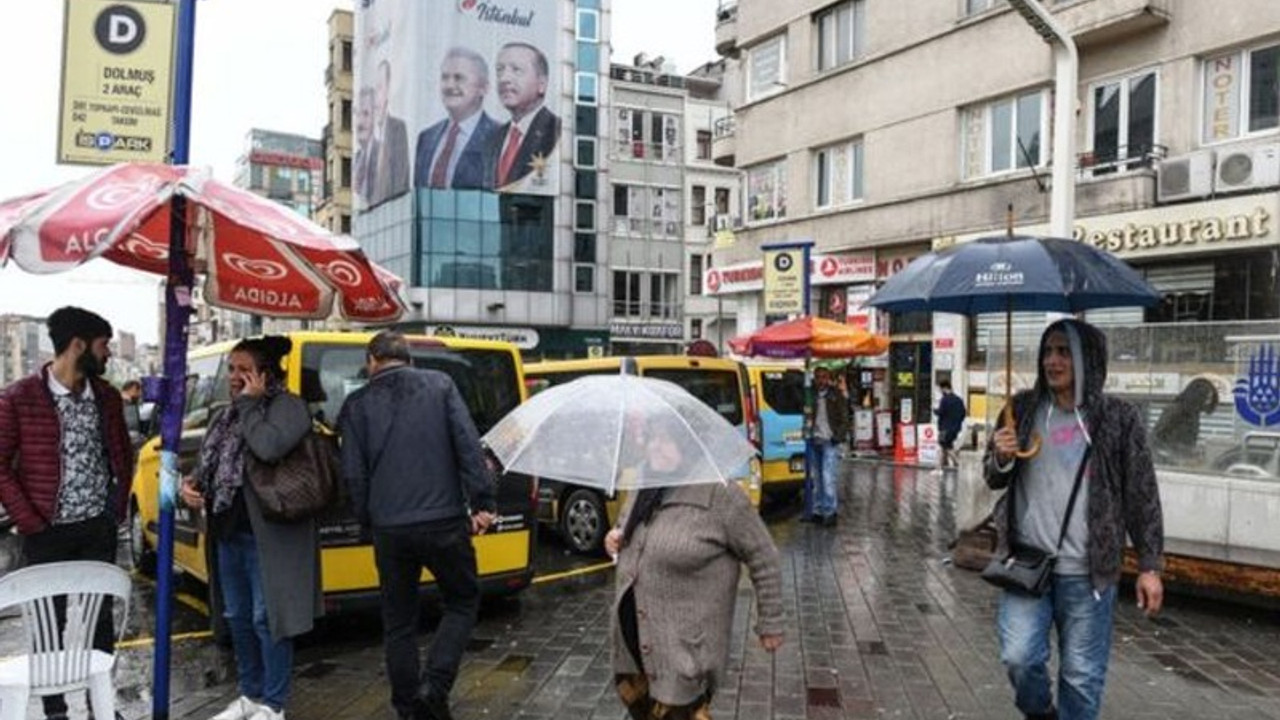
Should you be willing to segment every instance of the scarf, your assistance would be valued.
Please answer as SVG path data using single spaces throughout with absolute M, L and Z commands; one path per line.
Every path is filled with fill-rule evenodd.
M 665 495 L 666 487 L 639 489 L 635 504 L 625 524 L 623 534 L 623 543 L 629 541 L 636 528 L 641 524 L 647 524 L 661 503 Z
M 227 511 L 232 505 L 236 494 L 243 485 L 245 442 L 239 409 L 234 402 L 214 420 L 207 433 L 200 452 L 199 481 L 207 498 L 212 497 L 212 514 L 217 515 Z M 282 389 L 281 384 L 272 378 L 268 380 L 263 402 L 267 405 Z

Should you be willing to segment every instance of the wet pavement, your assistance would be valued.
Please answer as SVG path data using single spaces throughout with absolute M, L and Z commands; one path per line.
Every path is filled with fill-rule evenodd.
M 845 465 L 839 526 L 827 529 L 799 523 L 795 506 L 765 508 L 766 520 L 783 556 L 787 641 L 774 657 L 761 650 L 750 633 L 751 592 L 747 583 L 740 589 L 727 687 L 721 688 L 712 707 L 715 719 L 790 720 L 801 718 L 1017 718 L 998 655 L 993 625 L 997 593 L 972 573 L 950 566 L 947 550 L 955 531 L 955 477 L 853 461 Z M 576 558 L 550 533 L 540 539 L 538 574 L 546 579 L 514 599 L 486 605 L 453 694 L 454 716 L 460 719 L 554 718 L 625 720 L 611 685 L 608 615 L 613 577 L 610 569 L 563 577 L 560 571 L 599 565 L 599 558 Z M 1238 606 L 1172 597 L 1155 621 L 1140 615 L 1127 588 L 1118 610 L 1104 718 L 1280 718 L 1280 617 Z M 377 611 L 346 613 L 299 643 L 290 720 L 393 720 L 383 671 Z M 172 717 L 206 720 L 236 695 L 229 654 L 199 634 L 175 642 Z M 142 584 L 128 637 L 144 636 L 141 644 L 123 650 L 117 679 L 124 716 L 131 719 L 149 716 L 149 590 Z M 180 604 L 176 622 L 182 630 L 200 631 L 207 623 L 193 608 Z M 0 620 L 0 651 L 8 651 L 18 630 L 13 620 Z M 429 642 L 431 619 L 420 641 Z

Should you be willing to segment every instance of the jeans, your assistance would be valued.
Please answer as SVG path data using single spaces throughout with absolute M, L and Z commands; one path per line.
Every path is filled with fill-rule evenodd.
M 841 460 L 839 446 L 831 441 L 815 439 L 812 441 L 813 451 L 813 470 L 817 475 L 814 487 L 812 514 L 818 517 L 834 516 L 837 511 L 837 493 L 839 464 Z
M 273 642 L 270 630 L 256 540 L 252 534 L 242 532 L 218 539 L 216 548 L 218 576 L 224 607 L 224 616 L 228 621 L 236 662 L 239 688 L 241 695 L 279 711 L 283 709 L 289 697 L 293 659 L 293 640 L 287 637 Z
M 52 525 L 39 533 L 23 537 L 23 549 L 28 565 L 75 560 L 90 560 L 115 564 L 117 537 L 113 513 L 108 512 L 98 517 L 70 524 Z M 94 630 L 93 647 L 107 653 L 114 652 L 113 599 L 107 596 L 103 602 Z M 64 695 L 45 696 L 42 700 L 44 712 L 47 718 L 66 717 L 67 707 Z M 65 599 L 55 605 L 58 616 L 62 618 Z
M 480 599 L 475 552 L 471 540 L 469 519 L 459 518 L 429 523 L 374 529 L 373 542 L 381 589 L 385 652 L 388 678 L 392 691 L 392 704 L 402 717 L 413 713 L 415 699 L 422 693 L 445 701 L 456 679 L 464 651 L 477 620 Z M 428 653 L 426 671 L 420 675 L 419 652 L 414 635 L 419 615 L 419 581 L 423 567 L 431 572 L 442 597 L 443 615 Z
M 1099 716 L 1108 664 L 1117 591 L 1115 584 L 1095 593 L 1090 577 L 1081 575 L 1055 575 L 1050 591 L 1040 598 L 1006 591 L 1001 596 L 997 619 L 1002 660 L 1014 689 L 1016 707 L 1025 715 L 1043 715 L 1054 707 L 1048 672 L 1051 627 L 1057 627 L 1060 659 L 1058 686 L 1058 717 L 1064 720 L 1088 720 Z

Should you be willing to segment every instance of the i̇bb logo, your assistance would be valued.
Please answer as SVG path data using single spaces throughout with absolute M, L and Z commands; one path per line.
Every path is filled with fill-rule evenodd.
M 478 0 L 459 0 L 458 6 L 460 10 L 465 12 L 470 11 L 474 9 L 478 3 Z
M 838 267 L 837 261 L 833 258 L 827 257 L 829 258 L 824 258 L 820 264 L 820 272 L 823 277 L 832 277 L 837 273 Z

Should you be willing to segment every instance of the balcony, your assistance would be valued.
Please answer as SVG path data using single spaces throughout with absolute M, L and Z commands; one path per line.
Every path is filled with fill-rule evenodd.
M 1140 147 L 1128 147 L 1124 146 L 1104 152 L 1087 152 L 1079 154 L 1077 160 L 1078 175 L 1080 179 L 1101 177 L 1130 171 L 1145 170 L 1154 171 L 1159 162 L 1167 156 L 1167 147 L 1159 144 Z
M 326 67 L 325 74 L 325 83 L 326 87 L 329 92 L 340 91 L 350 92 L 352 88 L 352 73 L 349 71 L 343 71 L 332 63 Z
M 715 164 L 727 167 L 733 167 L 735 163 L 736 148 L 735 131 L 735 120 L 733 116 L 727 116 L 716 120 L 713 126 L 712 153 L 712 159 Z
M 736 58 L 740 52 L 737 46 L 738 34 L 738 27 L 737 23 L 738 11 L 737 0 L 720 0 L 716 15 L 715 40 L 715 50 L 722 56 Z
M 1071 32 L 1078 46 L 1083 47 L 1111 42 L 1169 23 L 1171 15 L 1171 0 L 1058 0 L 1054 3 L 1053 11 L 1063 26 Z

